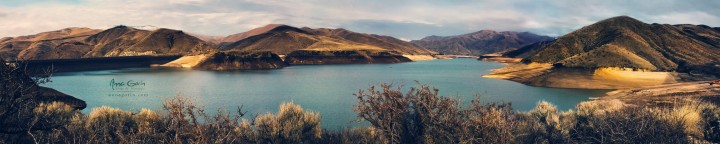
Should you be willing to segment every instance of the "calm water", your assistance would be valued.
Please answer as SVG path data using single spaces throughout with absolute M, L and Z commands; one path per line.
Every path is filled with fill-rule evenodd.
M 356 101 L 355 92 L 383 82 L 391 82 L 408 86 L 415 86 L 415 80 L 437 87 L 442 95 L 458 96 L 462 98 L 471 98 L 479 94 L 485 100 L 489 102 L 501 101 L 512 102 L 515 109 L 522 111 L 531 110 L 537 102 L 543 100 L 553 103 L 563 110 L 571 109 L 578 103 L 594 96 L 599 96 L 607 91 L 597 90 L 565 89 L 533 87 L 505 80 L 482 78 L 481 76 L 489 71 L 504 66 L 498 63 L 478 61 L 474 59 L 455 59 L 453 60 L 440 60 L 393 64 L 326 65 L 293 66 L 275 70 L 262 70 L 225 72 L 153 68 L 131 69 L 61 73 L 54 74 L 52 78 L 53 82 L 45 85 L 87 101 L 88 108 L 83 111 L 87 113 L 94 107 L 105 105 L 135 111 L 144 107 L 159 110 L 164 99 L 180 95 L 194 98 L 195 102 L 205 107 L 206 111 L 214 111 L 219 108 L 232 110 L 241 105 L 252 114 L 271 112 L 276 112 L 280 103 L 292 101 L 307 110 L 319 112 L 322 117 L 322 125 L 326 128 L 334 129 L 353 126 L 350 121 L 357 119 L 352 109 Z M 132 86 L 127 85 L 129 80 Z

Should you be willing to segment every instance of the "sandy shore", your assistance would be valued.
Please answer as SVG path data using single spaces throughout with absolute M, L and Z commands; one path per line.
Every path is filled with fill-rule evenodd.
M 156 65 L 156 66 L 165 67 L 171 67 L 186 68 L 190 68 L 194 67 L 203 61 L 207 59 L 207 55 L 204 54 L 202 55 L 184 56 L 180 58 L 165 64 L 160 65 Z
M 430 55 L 401 55 L 408 58 L 413 61 L 418 61 L 431 60 L 435 60 L 436 58 Z
M 481 60 L 486 61 L 497 62 L 506 64 L 517 63 L 521 62 L 522 58 L 516 58 L 500 57 L 494 57 L 492 58 L 484 58 Z
M 638 88 L 642 87 L 685 82 L 689 79 L 697 79 L 685 73 L 665 72 L 637 71 L 632 69 L 616 68 L 583 69 L 575 68 L 558 68 L 554 67 L 550 64 L 544 63 L 533 63 L 527 64 L 519 63 L 515 63 L 499 69 L 493 70 L 491 74 L 484 75 L 483 77 L 492 78 L 496 78 L 510 80 L 534 86 L 565 88 L 600 89 L 617 89 Z

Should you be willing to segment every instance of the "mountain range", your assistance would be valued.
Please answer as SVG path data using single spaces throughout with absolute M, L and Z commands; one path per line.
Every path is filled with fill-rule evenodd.
M 454 36 L 430 36 L 417 40 L 410 41 L 414 44 L 443 54 L 468 55 L 480 55 L 508 51 L 517 49 L 523 46 L 537 42 L 550 40 L 554 39 L 551 37 L 538 35 L 528 32 L 518 32 L 506 31 L 500 32 L 489 30 L 482 30 L 477 32 Z

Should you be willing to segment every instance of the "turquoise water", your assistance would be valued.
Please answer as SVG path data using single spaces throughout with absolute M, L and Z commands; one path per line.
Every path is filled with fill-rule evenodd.
M 245 118 L 252 118 L 254 114 L 258 114 L 277 111 L 279 104 L 292 101 L 307 110 L 321 113 L 323 127 L 333 129 L 353 126 L 356 116 L 352 109 L 357 100 L 353 94 L 359 90 L 385 82 L 415 86 L 415 80 L 434 86 L 440 90 L 440 94 L 446 96 L 457 96 L 464 99 L 473 98 L 478 95 L 487 102 L 511 102 L 517 111 L 526 111 L 532 109 L 538 101 L 544 100 L 557 105 L 560 110 L 569 110 L 577 104 L 591 97 L 602 95 L 606 91 L 600 90 L 565 89 L 536 87 L 528 86 L 516 82 L 480 77 L 491 70 L 504 66 L 498 63 L 479 61 L 472 59 L 452 59 L 393 64 L 316 65 L 294 66 L 273 70 L 232 71 L 226 72 L 173 69 L 149 68 L 57 73 L 53 75 L 52 82 L 44 85 L 87 101 L 88 108 L 82 111 L 88 113 L 92 108 L 104 105 L 136 111 L 143 107 L 160 111 L 163 100 L 179 95 L 192 98 L 209 112 L 214 112 L 218 109 L 226 109 L 233 110 L 242 104 L 249 113 Z

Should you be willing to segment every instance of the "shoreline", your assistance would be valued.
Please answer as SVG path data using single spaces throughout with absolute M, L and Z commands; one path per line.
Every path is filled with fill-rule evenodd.
M 58 72 L 76 72 L 81 71 L 104 70 L 128 68 L 150 67 L 156 64 L 163 64 L 180 58 L 182 56 L 125 56 L 123 57 L 103 57 L 91 58 L 69 59 L 40 60 L 16 61 L 10 61 L 9 63 L 19 66 L 23 66 L 33 75 L 45 75 L 47 70 L 52 70 L 53 73 Z

